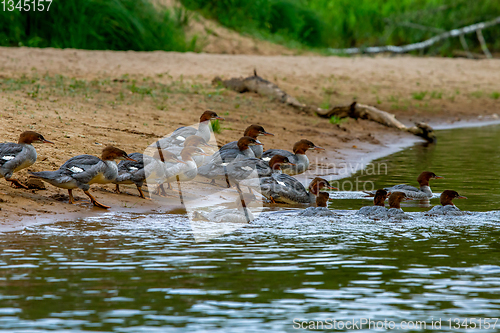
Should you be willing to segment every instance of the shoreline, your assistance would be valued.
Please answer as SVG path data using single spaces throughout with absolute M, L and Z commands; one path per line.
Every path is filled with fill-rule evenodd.
M 77 219 L 107 215 L 111 217 L 116 214 L 130 213 L 143 214 L 157 213 L 170 214 L 179 214 L 185 213 L 185 209 L 180 203 L 168 205 L 156 203 L 167 200 L 165 199 L 146 201 L 134 196 L 134 188 L 131 186 L 123 186 L 123 191 L 131 195 L 124 194 L 125 196 L 114 194 L 112 196 L 120 196 L 119 200 L 112 200 L 119 202 L 121 206 L 116 205 L 108 210 L 104 210 L 90 207 L 86 210 L 74 212 L 56 213 L 56 214 L 48 212 L 34 216 L 26 216 L 12 224 L 5 224 L 0 225 L 0 233 L 20 231 L 26 227 L 45 224 L 49 224 L 66 221 L 73 221 Z M 415 136 L 404 136 L 394 144 L 394 139 L 398 137 L 397 133 L 394 133 L 385 135 L 386 142 L 382 142 L 378 145 L 365 145 L 356 149 L 346 149 L 341 152 L 345 155 L 345 159 L 339 163 L 352 164 L 358 168 L 346 170 L 347 173 L 339 172 L 339 174 L 327 178 L 330 180 L 338 180 L 349 177 L 356 172 L 360 171 L 375 160 L 395 153 L 408 148 L 422 140 Z M 459 124 L 435 124 L 437 130 L 455 129 L 471 127 L 479 127 L 500 125 L 500 120 L 489 120 L 485 121 L 467 122 Z M 297 178 L 302 181 L 309 177 L 313 177 L 320 174 L 311 170 L 302 175 L 298 175 Z M 214 204 L 221 204 L 230 202 L 231 201 L 218 199 Z M 93 191 L 98 193 L 102 196 L 107 190 L 100 189 L 100 191 Z M 376 147 L 376 151 L 364 152 L 362 150 L 371 150 Z M 206 201 L 198 206 L 199 207 L 206 205 Z M 110 199 L 111 195 L 106 195 L 106 200 Z M 361 162 L 356 158 L 363 156 Z M 135 209 L 134 205 L 138 203 L 139 204 Z M 188 190 L 188 195 L 193 193 Z M 75 197 L 82 198 L 77 195 Z
M 355 100 L 389 111 L 406 125 L 421 120 L 436 127 L 466 126 L 478 119 L 498 118 L 498 101 L 492 92 L 500 91 L 500 84 L 495 75 L 500 69 L 500 60 L 475 60 L 403 56 L 394 58 L 377 57 L 273 56 L 228 55 L 163 52 L 135 52 L 91 51 L 67 49 L 7 48 L 0 48 L 0 55 L 6 60 L 0 68 L 0 125 L 5 129 L 0 140 L 4 142 L 16 142 L 21 132 L 29 129 L 39 132 L 48 140 L 55 142 L 55 146 L 37 145 L 38 160 L 32 167 L 15 174 L 21 182 L 26 182 L 29 171 L 55 170 L 71 157 L 82 154 L 100 156 L 102 148 L 110 144 L 131 153 L 144 151 L 147 146 L 176 128 L 197 123 L 202 112 L 210 108 L 224 117 L 217 139 L 219 146 L 238 139 L 249 124 L 259 124 L 276 136 L 261 138 L 265 149 L 276 148 L 290 150 L 296 141 L 305 138 L 326 149 L 326 153 L 308 152 L 312 169 L 332 180 L 347 177 L 375 159 L 403 149 L 421 139 L 409 134 L 361 119 L 330 120 L 296 110 L 259 95 L 250 93 L 240 94 L 211 84 L 214 75 L 226 78 L 250 75 L 256 67 L 259 75 L 272 82 L 304 103 L 311 105 L 336 105 L 349 103 Z M 81 191 L 75 191 L 78 205 L 68 205 L 66 199 L 67 191 L 46 184 L 46 190 L 19 190 L 10 188 L 5 180 L 0 180 L 0 200 L 0 231 L 20 229 L 28 225 L 72 219 L 76 216 L 91 216 L 124 212 L 163 212 L 179 208 L 178 202 L 156 204 L 139 200 L 135 187 L 122 186 L 130 195 L 112 193 L 113 186 L 93 186 L 91 190 L 99 201 L 113 207 L 109 212 L 91 208 Z M 201 186 L 195 184 L 191 192 L 196 193 Z M 304 181 L 307 175 L 298 177 Z

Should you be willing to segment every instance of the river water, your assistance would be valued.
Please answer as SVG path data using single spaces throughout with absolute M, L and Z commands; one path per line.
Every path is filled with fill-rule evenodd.
M 294 212 L 264 212 L 253 222 L 217 238 L 199 242 L 194 239 L 189 219 L 181 215 L 144 215 L 138 214 L 110 215 L 32 227 L 0 235 L 0 329 L 13 332 L 78 331 L 158 332 L 293 332 L 300 326 L 320 327 L 320 321 L 325 321 L 324 328 L 334 319 L 345 324 L 352 320 L 362 332 L 374 332 L 373 323 L 379 321 L 406 331 L 464 331 L 476 323 L 475 332 L 499 331 L 500 323 L 491 318 L 500 317 L 500 213 L 495 211 L 498 207 L 500 189 L 498 169 L 500 127 L 440 130 L 438 146 L 417 145 L 374 163 L 387 163 L 388 175 L 355 175 L 349 180 L 372 181 L 378 187 L 400 183 L 414 183 L 419 171 L 430 170 L 446 178 L 430 184 L 436 193 L 453 188 L 470 199 L 455 202 L 463 210 L 473 211 L 470 215 L 455 217 L 425 217 L 422 212 L 428 210 L 429 203 L 409 202 L 404 208 L 412 219 L 400 221 L 374 221 L 356 215 L 354 210 L 371 202 L 344 193 L 336 194 L 339 199 L 332 202 L 331 208 L 341 209 L 333 219 L 308 219 L 297 217 Z M 432 199 L 430 205 L 438 204 L 438 199 Z M 436 328 L 440 319 L 441 329 Z

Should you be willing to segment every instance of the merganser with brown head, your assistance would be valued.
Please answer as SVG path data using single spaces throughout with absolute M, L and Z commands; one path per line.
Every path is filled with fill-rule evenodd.
M 263 127 L 259 125 L 253 124 L 246 128 L 244 135 L 250 137 L 254 139 L 259 143 L 258 136 L 274 136 L 274 134 L 267 132 Z M 255 145 L 250 147 L 254 153 L 256 158 L 261 158 L 263 153 L 263 145 Z M 237 141 L 233 141 L 221 147 L 220 150 L 231 149 L 237 148 Z
M 328 209 L 329 193 L 327 192 L 319 192 L 316 198 L 316 207 L 309 207 L 299 213 L 298 216 L 305 217 L 331 217 L 337 215 Z
M 37 154 L 36 150 L 32 145 L 32 143 L 46 143 L 53 144 L 53 142 L 48 141 L 40 134 L 33 131 L 26 131 L 21 134 L 17 143 L 0 143 L 0 178 L 4 178 L 14 186 L 20 188 L 28 189 L 29 188 L 22 184 L 16 179 L 12 178 L 13 174 L 34 164 L 37 158 Z
M 255 158 L 254 152 L 249 147 L 256 145 L 263 145 L 259 143 L 254 139 L 250 137 L 243 137 L 238 140 L 237 148 L 232 148 L 218 151 L 212 155 L 208 162 L 199 168 L 198 174 L 204 177 L 214 179 L 221 175 L 221 170 L 231 162 L 235 160 L 241 160 L 251 158 Z
M 129 157 L 126 152 L 118 148 L 112 146 L 108 146 L 103 149 L 101 158 L 90 155 L 80 155 L 72 158 L 65 162 L 58 170 L 54 171 L 30 172 L 33 177 L 39 178 L 57 187 L 68 190 L 70 204 L 74 204 L 74 199 L 71 191 L 76 188 L 81 188 L 89 198 L 94 206 L 106 209 L 111 207 L 99 203 L 89 192 L 90 185 L 95 183 L 102 184 L 106 184 L 114 182 L 118 175 L 118 167 L 115 160 L 125 160 L 136 161 Z
M 295 143 L 293 147 L 293 153 L 285 150 L 279 149 L 274 149 L 266 150 L 262 155 L 262 160 L 270 160 L 274 155 L 278 154 L 287 157 L 294 165 L 283 168 L 283 173 L 290 175 L 296 175 L 304 172 L 308 169 L 310 162 L 306 154 L 307 150 L 324 150 L 324 148 L 315 145 L 315 144 L 308 140 L 303 139 Z
M 385 200 L 389 197 L 390 193 L 384 189 L 380 189 L 376 191 L 374 199 L 374 205 L 372 206 L 366 206 L 361 208 L 358 212 L 358 214 L 368 215 L 375 214 L 379 213 L 386 210 L 385 207 Z
M 205 142 L 210 142 L 211 137 L 211 133 L 210 122 L 213 120 L 224 120 L 223 117 L 218 116 L 216 112 L 210 110 L 206 110 L 200 117 L 199 125 L 197 129 L 193 127 L 181 127 L 177 129 L 168 137 L 162 139 L 158 141 L 161 148 L 167 149 L 172 146 L 178 146 L 183 145 L 184 141 L 190 136 L 195 135 L 199 136 L 205 140 Z
M 273 203 L 302 204 L 314 204 L 316 200 L 316 197 L 322 189 L 337 189 L 329 184 L 328 180 L 318 177 L 314 178 L 310 183 L 308 187 L 309 191 L 296 179 L 286 174 L 281 174 L 275 173 L 268 177 L 260 178 L 260 193 Z
M 441 205 L 435 206 L 426 214 L 429 215 L 463 215 L 464 213 L 457 207 L 456 207 L 452 201 L 455 199 L 467 199 L 467 197 L 460 195 L 457 191 L 451 190 L 446 190 L 441 193 L 440 200 Z
M 437 176 L 434 172 L 425 171 L 418 176 L 417 181 L 421 187 L 416 189 L 416 187 L 404 184 L 394 186 L 385 188 L 383 188 L 387 191 L 392 193 L 397 191 L 398 192 L 402 192 L 406 194 L 408 198 L 417 199 L 430 199 L 433 195 L 433 194 L 429 185 L 429 181 L 432 179 L 441 179 L 445 177 Z M 372 192 L 366 192 L 367 193 L 373 195 L 375 194 Z

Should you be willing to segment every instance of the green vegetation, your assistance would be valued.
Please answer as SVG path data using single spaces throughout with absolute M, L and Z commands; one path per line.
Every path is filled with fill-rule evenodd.
M 492 92 L 490 96 L 491 98 L 496 100 L 500 98 L 500 92 Z
M 53 2 L 49 11 L 38 12 L 0 11 L 0 46 L 18 46 L 72 48 L 100 50 L 125 50 L 148 51 L 156 50 L 175 51 L 189 51 L 195 49 L 196 39 L 187 40 L 184 31 L 184 27 L 187 23 L 186 16 L 154 5 L 149 0 L 66 0 Z
M 210 122 L 210 124 L 211 128 L 214 133 L 219 134 L 223 131 L 222 130 L 219 120 L 214 120 Z
M 427 91 L 422 91 L 420 92 L 416 92 L 412 93 L 412 95 L 413 99 L 418 100 L 423 100 L 427 94 Z
M 341 118 L 338 116 L 335 115 L 331 117 L 329 121 L 332 124 L 340 125 L 342 123 L 347 121 L 349 119 L 345 118 Z
M 392 44 L 399 45 L 418 42 L 445 31 L 494 18 L 500 15 L 500 2 L 496 0 L 471 1 L 467 0 L 253 0 L 180 0 L 186 7 L 218 21 L 223 25 L 241 32 L 292 46 L 303 45 L 307 47 L 319 48 L 332 47 L 336 48 L 357 47 Z M 463 50 L 458 38 L 440 42 L 423 53 L 449 55 L 454 49 Z M 482 31 L 491 50 L 500 50 L 500 41 L 497 37 L 500 33 L 500 27 L 496 26 Z M 465 36 L 472 51 L 482 52 L 474 34 Z

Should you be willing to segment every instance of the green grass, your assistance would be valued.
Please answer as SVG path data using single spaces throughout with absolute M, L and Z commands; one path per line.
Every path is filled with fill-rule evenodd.
M 196 46 L 196 39 L 187 40 L 184 31 L 184 27 L 187 22 L 185 17 L 160 7 L 155 7 L 149 0 L 66 0 L 53 2 L 49 11 L 35 12 L 4 11 L 0 8 L 0 46 L 17 46 L 71 48 L 102 50 L 125 50 L 148 51 L 156 50 L 175 51 L 193 51 Z
M 219 120 L 213 120 L 210 125 L 213 132 L 217 134 L 219 134 L 223 131 L 222 130 Z
M 347 119 L 345 118 L 341 118 L 335 115 L 331 117 L 329 121 L 331 124 L 335 124 L 338 125 L 342 123 L 347 121 Z
M 332 48 L 361 47 L 392 44 L 399 45 L 418 42 L 436 35 L 440 32 L 491 19 L 500 16 L 500 2 L 496 0 L 471 1 L 467 0 L 253 0 L 180 0 L 187 8 L 198 11 L 204 16 L 217 20 L 223 25 L 241 32 L 291 46 L 296 44 L 314 48 Z M 423 54 L 432 54 L 451 55 L 453 50 L 463 50 L 458 38 L 453 38 L 437 44 L 425 50 Z M 500 39 L 496 38 L 500 33 L 500 25 L 483 31 L 490 50 L 500 51 Z M 482 52 L 476 36 L 472 34 L 465 36 L 470 48 L 476 52 Z M 409 26 L 408 23 L 421 25 L 421 27 Z
M 496 100 L 500 98 L 500 92 L 492 92 L 490 96 L 491 98 Z
M 427 91 L 423 91 L 419 92 L 413 92 L 412 95 L 413 99 L 418 100 L 423 100 L 427 94 Z

